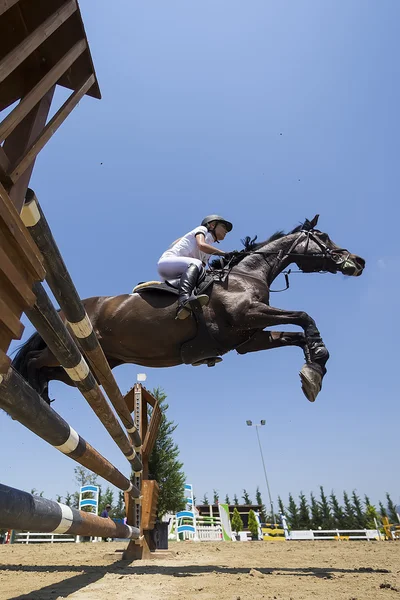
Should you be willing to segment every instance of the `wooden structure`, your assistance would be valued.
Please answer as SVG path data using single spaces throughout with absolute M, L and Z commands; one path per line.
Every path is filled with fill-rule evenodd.
M 127 559 L 140 558 L 152 548 L 150 532 L 154 526 L 158 487 L 156 483 L 148 480 L 148 459 L 156 437 L 161 415 L 157 402 L 140 384 L 134 387 L 135 410 L 132 418 L 131 394 L 127 396 L 128 406 L 117 385 L 53 238 L 35 195 L 28 187 L 37 155 L 84 95 L 101 98 L 77 0 L 0 0 L 0 118 L 0 184 L 0 407 L 60 451 L 101 476 L 124 491 L 129 526 L 117 532 L 132 540 L 126 553 Z M 134 482 L 127 478 L 78 435 L 11 366 L 6 353 L 12 339 L 20 339 L 23 329 L 20 319 L 22 312 L 26 314 L 92 408 L 127 459 L 134 471 Z M 49 526 L 58 529 L 59 510 L 47 501 L 40 506 L 22 492 L 3 486 L 0 495 L 0 511 L 11 520 L 15 517 L 13 506 L 20 501 L 26 524 L 39 522 L 45 512 L 49 518 Z M 97 535 L 96 531 L 105 531 L 105 522 L 84 522 L 85 516 L 69 514 L 71 528 Z M 48 117 L 56 85 L 71 89 L 72 93 L 49 121 Z M 66 317 L 66 322 L 62 321 L 39 281 L 46 279 Z M 124 431 L 97 383 L 102 385 L 124 427 Z M 147 411 L 148 404 L 152 405 L 152 418 L 148 424 Z M 110 535 L 118 531 L 109 523 Z
M 0 122 L 0 377 L 7 372 L 10 362 L 6 355 L 11 339 L 20 339 L 23 329 L 20 320 L 22 312 L 35 304 L 35 296 L 32 290 L 33 282 L 42 280 L 45 274 L 40 254 L 18 217 L 23 205 L 26 192 L 37 155 L 58 128 L 85 94 L 100 98 L 100 93 L 77 0 L 0 0 L 0 116 L 5 115 Z M 72 94 L 48 122 L 48 118 L 56 85 L 72 89 Z
M 149 479 L 149 459 L 156 440 L 162 416 L 158 402 L 141 384 L 136 384 L 124 398 L 129 411 L 135 415 L 135 423 L 138 428 L 143 443 L 141 456 L 143 465 L 142 475 L 137 474 L 135 483 L 142 491 L 142 501 L 141 505 L 125 492 L 125 500 L 127 512 L 127 520 L 128 524 L 140 523 L 140 534 L 143 538 L 140 547 L 135 541 L 131 541 L 127 549 L 124 553 L 124 558 L 128 560 L 147 558 L 155 551 L 155 544 L 151 533 L 155 525 L 157 504 L 159 489 L 157 482 Z M 151 407 L 151 420 L 148 419 L 149 407 Z

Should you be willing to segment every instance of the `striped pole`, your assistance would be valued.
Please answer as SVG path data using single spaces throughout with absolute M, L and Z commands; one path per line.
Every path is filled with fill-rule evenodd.
M 132 466 L 134 471 L 141 471 L 142 463 L 137 452 L 140 448 L 134 449 L 108 403 L 77 346 L 51 302 L 41 283 L 33 284 L 33 290 L 36 296 L 36 302 L 34 307 L 25 309 L 27 316 L 44 340 L 51 351 L 63 367 L 73 382 L 85 398 L 108 432 Z
M 122 523 L 115 523 L 112 519 L 99 517 L 91 513 L 80 511 L 63 504 L 37 496 L 32 495 L 26 492 L 0 484 L 0 529 L 11 529 L 33 531 L 48 533 L 68 534 L 85 536 L 139 539 L 139 529 Z
M 133 445 L 137 448 L 141 446 L 141 439 L 138 431 L 129 412 L 100 345 L 91 323 L 69 274 L 53 236 L 34 192 L 28 188 L 24 207 L 20 216 L 43 255 L 46 272 L 46 280 L 64 313 L 68 321 L 69 326 L 89 360 L 95 374 L 106 392 L 118 415 L 131 438 Z
M 141 491 L 114 466 L 93 448 L 59 415 L 34 391 L 21 375 L 11 367 L 0 384 L 0 408 L 4 409 L 12 418 L 18 421 L 38 436 L 75 461 L 99 475 L 121 490 L 128 492 L 134 498 L 138 498 Z

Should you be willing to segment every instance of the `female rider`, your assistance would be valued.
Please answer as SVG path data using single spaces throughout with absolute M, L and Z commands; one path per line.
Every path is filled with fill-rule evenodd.
M 211 254 L 222 256 L 226 253 L 214 247 L 211 243 L 223 240 L 228 232 L 232 230 L 233 226 L 230 222 L 218 215 L 213 214 L 204 218 L 201 225 L 190 231 L 176 241 L 163 253 L 158 262 L 158 274 L 165 280 L 180 277 L 177 319 L 185 319 L 191 314 L 190 301 L 196 299 L 203 305 L 208 304 L 209 298 L 206 294 L 194 296 L 193 291 L 208 259 Z

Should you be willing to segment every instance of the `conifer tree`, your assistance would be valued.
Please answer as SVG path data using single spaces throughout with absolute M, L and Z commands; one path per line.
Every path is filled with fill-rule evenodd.
M 366 520 L 365 516 L 359 496 L 357 496 L 355 489 L 352 494 L 352 501 L 353 505 L 358 529 L 364 529 L 366 525 Z
M 159 493 L 157 505 L 157 515 L 160 520 L 167 513 L 174 513 L 182 510 L 186 503 L 184 489 L 185 479 L 185 475 L 182 469 L 183 465 L 179 458 L 179 448 L 174 442 L 172 434 L 177 429 L 177 424 L 167 418 L 167 411 L 169 406 L 166 400 L 166 395 L 161 388 L 152 389 L 152 394 L 159 402 L 159 406 L 161 410 L 161 420 L 158 434 L 149 461 L 149 472 L 159 485 Z M 151 416 L 151 410 L 148 415 Z
M 381 501 L 379 503 L 379 510 L 381 518 L 386 517 L 387 517 L 387 511 L 385 507 Z
M 343 509 L 340 505 L 336 496 L 332 490 L 330 497 L 330 503 L 332 511 L 333 526 L 339 529 L 345 529 L 345 514 Z
M 230 500 L 228 494 L 226 494 L 225 500 L 225 504 L 231 505 L 230 504 Z
M 365 527 L 368 529 L 376 529 L 376 522 L 374 521 L 378 521 L 379 517 L 379 516 L 375 507 L 374 505 L 368 504 L 367 506 L 366 504 L 365 517 Z
M 260 518 L 262 523 L 266 523 L 267 521 L 267 513 L 266 508 L 262 501 L 262 498 L 261 493 L 259 489 L 259 486 L 257 486 L 256 493 L 256 501 L 259 506 L 261 506 L 260 513 Z
M 300 525 L 299 512 L 296 504 L 290 492 L 289 496 L 289 500 L 287 512 L 287 516 L 289 524 L 292 529 L 299 529 Z
M 213 492 L 213 504 L 218 504 L 219 502 L 219 495 L 218 491 L 214 489 Z
M 249 495 L 245 489 L 243 489 L 243 493 L 242 497 L 245 505 L 252 505 L 252 502 L 249 496 Z
M 241 518 L 237 508 L 235 506 L 232 517 L 231 522 L 232 531 L 238 533 L 243 530 L 243 522 Z
M 249 510 L 248 523 L 248 528 L 252 535 L 253 539 L 258 539 L 259 530 L 258 525 L 255 514 L 253 510 Z
M 305 496 L 303 492 L 300 492 L 299 499 L 300 500 L 299 505 L 299 529 L 311 529 L 311 520 L 309 511 L 309 507 Z
M 322 526 L 322 520 L 320 506 L 313 493 L 311 491 L 310 498 L 310 503 L 311 521 L 311 525 L 312 529 L 316 529 L 321 526 Z
M 386 494 L 388 511 L 388 515 L 389 521 L 393 524 L 399 523 L 399 519 L 397 515 L 396 507 L 390 496 L 388 492 Z
M 206 493 L 205 493 L 202 500 L 202 504 L 204 505 L 208 505 L 209 503 L 208 498 Z
M 319 502 L 321 514 L 321 525 L 323 529 L 331 529 L 333 525 L 333 521 L 331 511 L 327 497 L 324 492 L 323 486 L 320 486 L 320 502 Z
M 235 493 L 234 496 L 233 501 L 235 506 L 238 506 L 239 505 L 239 501 L 237 496 Z
M 278 496 L 278 504 L 279 510 L 282 515 L 285 515 L 285 508 L 282 500 L 280 496 Z
M 355 510 L 348 495 L 346 491 L 343 492 L 344 509 L 345 519 L 344 521 L 345 529 L 358 529 L 358 522 L 356 517 Z

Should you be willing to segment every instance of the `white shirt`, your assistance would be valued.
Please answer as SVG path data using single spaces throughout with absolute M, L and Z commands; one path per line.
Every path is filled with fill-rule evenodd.
M 169 256 L 182 256 L 194 258 L 201 260 L 204 263 L 206 263 L 210 255 L 200 251 L 196 239 L 196 234 L 202 233 L 205 237 L 205 241 L 207 244 L 211 244 L 215 241 L 212 235 L 205 226 L 199 226 L 187 233 L 163 253 L 161 258 L 165 258 Z

